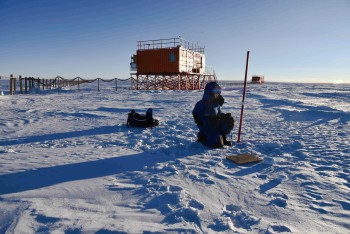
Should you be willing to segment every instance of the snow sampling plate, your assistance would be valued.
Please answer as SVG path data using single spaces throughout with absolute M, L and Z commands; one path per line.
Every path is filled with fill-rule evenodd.
M 228 156 L 226 158 L 231 161 L 235 163 L 240 165 L 243 164 L 258 162 L 262 161 L 262 159 L 253 155 L 249 154 L 240 154 L 236 155 Z

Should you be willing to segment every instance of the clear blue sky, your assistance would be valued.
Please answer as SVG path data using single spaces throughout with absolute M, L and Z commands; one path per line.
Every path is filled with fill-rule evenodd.
M 293 1 L 281 0 L 239 0 L 198 1 L 176 0 L 142 0 L 138 1 L 108 0 L 0 0 L 0 76 L 10 74 L 48 78 L 58 76 L 69 78 L 79 76 L 86 78 L 125 78 L 129 77 L 130 56 L 137 51 L 136 42 L 142 40 L 177 37 L 181 36 L 189 41 L 198 42 L 205 47 L 206 64 L 214 68 L 219 80 L 243 80 L 247 50 L 251 50 L 248 76 L 256 74 L 265 75 L 267 81 L 298 82 L 343 82 L 350 83 L 350 0 L 297 0 Z

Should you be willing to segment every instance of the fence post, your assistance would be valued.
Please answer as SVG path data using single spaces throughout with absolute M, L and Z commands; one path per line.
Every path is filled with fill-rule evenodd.
M 32 91 L 32 77 L 29 77 L 29 91 Z
M 58 92 L 59 93 L 60 84 L 59 83 L 59 79 L 57 77 L 55 78 Z
M 13 84 L 14 90 L 14 94 L 16 94 L 16 78 L 13 78 L 14 86 Z
M 10 90 L 10 95 L 13 95 L 13 76 L 11 73 L 10 78 L 10 89 L 9 92 Z
M 22 76 L 20 74 L 19 76 L 20 90 L 20 94 L 24 93 L 23 92 L 22 80 Z
M 79 76 L 78 79 L 78 90 L 80 93 L 80 87 Z
M 25 92 L 27 95 L 28 91 L 28 77 L 25 77 L 24 83 L 25 87 Z
M 31 80 L 30 82 L 31 77 L 27 77 L 27 88 L 28 92 L 32 89 L 30 88 L 31 86 L 31 82 L 30 84 Z
M 117 92 L 117 78 L 115 78 L 115 86 Z
M 100 91 L 99 84 L 100 79 L 98 77 L 97 81 L 98 79 L 98 91 Z
M 13 77 L 13 74 L 11 74 L 10 77 L 10 95 L 15 95 L 16 91 L 16 78 Z
M 37 93 L 39 93 L 40 85 L 40 79 L 38 76 L 37 81 Z

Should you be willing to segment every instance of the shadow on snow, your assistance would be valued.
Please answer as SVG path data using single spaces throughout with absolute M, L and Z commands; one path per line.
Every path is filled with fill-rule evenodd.
M 113 125 L 111 126 L 103 126 L 91 129 L 82 130 L 76 131 L 49 134 L 36 136 L 21 137 L 13 139 L 3 140 L 0 141 L 0 145 L 3 146 L 8 146 L 12 145 L 23 144 L 39 142 L 54 140 L 66 139 L 71 138 L 87 136 L 91 136 L 109 134 L 116 133 L 119 127 Z
M 102 177 L 123 173 L 148 170 L 143 168 L 147 167 L 149 168 L 156 165 L 156 164 L 174 160 L 190 156 L 191 152 L 180 152 L 176 156 L 170 157 L 163 154 L 152 153 L 152 154 L 145 152 L 98 160 L 50 167 L 40 168 L 33 170 L 2 175 L 0 175 L 0 195 L 15 193 L 32 190 L 54 185 L 61 183 Z M 192 152 L 192 153 L 196 154 L 199 152 Z M 203 148 L 202 151 L 207 150 Z M 160 152 L 163 149 L 159 149 Z

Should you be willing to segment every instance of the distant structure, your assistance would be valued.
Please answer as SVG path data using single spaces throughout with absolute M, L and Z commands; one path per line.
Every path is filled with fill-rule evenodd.
M 254 75 L 253 77 L 252 75 L 252 79 L 251 83 L 256 84 L 262 84 L 266 81 L 264 81 L 264 76 L 258 76 Z
M 203 89 L 208 81 L 215 81 L 217 80 L 214 72 L 205 67 L 205 62 L 204 47 L 200 47 L 199 45 L 187 41 L 180 37 L 177 38 L 161 39 L 142 41 L 137 41 L 137 52 L 131 58 L 130 68 L 132 84 L 131 85 L 133 89 L 156 90 L 196 90 Z

